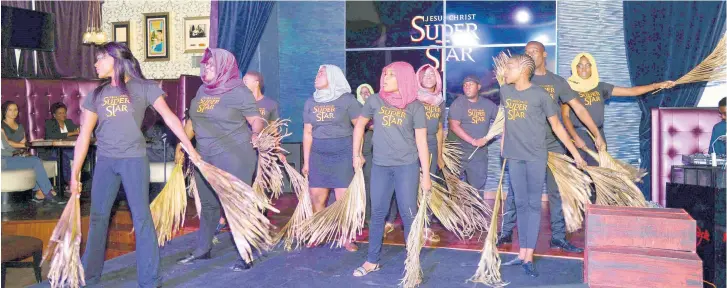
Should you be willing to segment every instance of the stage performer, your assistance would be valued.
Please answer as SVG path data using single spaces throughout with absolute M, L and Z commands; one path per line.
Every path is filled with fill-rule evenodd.
M 342 70 L 334 65 L 321 65 L 315 79 L 315 91 L 312 97 L 307 100 L 304 106 L 303 116 L 304 124 L 303 145 L 304 161 L 302 171 L 304 175 L 308 175 L 313 211 L 315 213 L 324 209 L 328 199 L 329 189 L 334 189 L 337 200 L 343 197 L 354 176 L 352 165 L 351 154 L 353 127 L 361 110 L 361 105 L 351 93 L 351 88 Z M 357 251 L 358 247 L 351 238 L 351 242 L 344 244 L 345 249 L 351 252 Z
M 577 99 L 577 94 L 572 90 L 564 79 L 546 69 L 546 63 L 547 53 L 543 44 L 536 41 L 530 41 L 525 48 L 525 53 L 534 60 L 536 67 L 530 82 L 546 90 L 551 98 L 556 104 L 557 116 L 560 117 L 560 104 L 569 104 L 578 117 L 595 137 L 596 147 L 604 147 L 605 143 L 597 127 L 586 109 Z M 546 169 L 546 179 L 552 236 L 549 247 L 560 249 L 568 252 L 581 253 L 584 249 L 574 246 L 566 240 L 566 231 L 565 220 L 562 209 L 562 199 L 551 170 Z M 512 242 L 512 231 L 516 223 L 516 213 L 512 195 L 512 189 L 510 189 L 506 201 L 502 232 L 498 240 L 498 245 Z M 559 141 L 551 128 L 547 127 L 546 144 L 548 152 L 566 154 L 564 144 Z
M 588 111 L 599 130 L 600 134 L 605 137 L 603 129 L 605 108 L 605 102 L 612 96 L 639 96 L 658 89 L 667 89 L 674 86 L 674 81 L 666 81 L 643 86 L 629 87 L 619 87 L 605 82 L 601 82 L 599 76 L 597 66 L 595 61 L 591 54 L 587 53 L 580 53 L 572 60 L 572 75 L 568 80 L 568 84 L 578 95 L 577 99 L 581 102 Z M 581 121 L 576 117 L 571 108 L 567 105 L 562 105 L 562 111 L 563 123 L 566 129 L 574 140 L 577 148 L 582 149 L 585 147 L 593 151 L 598 150 L 587 129 Z M 581 150 L 581 155 L 587 162 L 591 166 L 599 166 L 598 160 L 592 158 L 585 152 Z
M 517 224 L 519 228 L 519 253 L 517 258 L 502 265 L 522 265 L 526 274 L 532 277 L 537 277 L 538 273 L 533 262 L 533 254 L 539 233 L 541 212 L 541 198 L 548 154 L 545 143 L 548 123 L 552 127 L 552 131 L 571 153 L 574 153 L 574 159 L 578 167 L 583 167 L 585 163 L 560 122 L 556 103 L 549 96 L 545 90 L 530 81 L 536 67 L 533 59 L 527 55 L 513 55 L 508 62 L 505 74 L 505 81 L 508 85 L 502 86 L 500 90 L 505 114 L 505 125 L 501 145 L 502 155 L 507 161 L 517 214 Z
M 243 83 L 252 93 L 255 99 L 261 117 L 268 123 L 279 119 L 279 114 L 278 103 L 263 94 L 262 90 L 264 82 L 263 77 L 261 74 L 255 71 L 248 71 L 243 78 Z M 221 217 L 216 228 L 215 234 L 219 234 L 227 225 L 225 217 Z M 285 160 L 285 156 L 281 154 L 284 162 Z
M 498 111 L 497 105 L 487 98 L 480 96 L 480 91 L 481 87 L 479 77 L 472 75 L 465 77 L 463 84 L 463 89 L 465 97 L 457 97 L 450 106 L 449 113 L 449 127 L 458 141 L 463 152 L 461 162 L 463 165 L 463 172 L 466 182 L 476 189 L 483 193 L 487 182 L 488 164 L 488 151 L 487 147 L 483 147 L 489 141 L 483 137 L 488 133 L 491 121 L 495 119 Z M 471 154 L 478 147 L 482 147 L 476 150 L 474 155 Z
M 157 238 L 149 206 L 149 163 L 146 153 L 146 142 L 141 130 L 142 121 L 147 107 L 152 106 L 161 115 L 165 122 L 190 153 L 190 158 L 194 161 L 199 161 L 200 157 L 186 137 L 180 121 L 167 105 L 163 96 L 165 92 L 161 90 L 156 82 L 145 80 L 137 60 L 126 46 L 113 41 L 99 47 L 96 57 L 95 68 L 99 78 L 107 80 L 85 98 L 82 107 L 86 110 L 84 114 L 80 134 L 76 142 L 71 179 L 71 190 L 74 197 L 78 197 L 81 191 L 80 172 L 87 154 L 92 132 L 95 127 L 97 159 L 93 175 L 89 231 L 83 261 L 87 285 L 97 284 L 103 270 L 109 220 L 112 206 L 122 182 L 131 211 L 136 240 L 138 287 L 161 287 L 161 279 L 159 275 L 159 254 Z
M 395 62 L 384 67 L 381 77 L 379 93 L 370 96 L 363 108 L 354 130 L 353 153 L 353 164 L 355 169 L 365 164 L 360 150 L 365 128 L 370 120 L 374 120 L 372 179 L 376 179 L 371 183 L 372 214 L 369 229 L 369 244 L 367 260 L 362 266 L 355 269 L 353 276 L 360 277 L 380 269 L 379 258 L 383 242 L 384 220 L 387 215 L 392 199 L 392 195 L 396 196 L 398 206 L 404 225 L 405 237 L 408 237 L 414 217 L 417 212 L 417 198 L 419 187 L 427 193 L 431 187 L 429 171 L 430 156 L 427 145 L 426 112 L 422 104 L 417 98 L 416 75 L 412 66 L 404 62 Z
M 366 130 L 364 136 L 362 151 L 366 163 L 363 167 L 367 203 L 366 208 L 366 222 L 369 223 L 371 212 L 371 201 L 370 197 L 371 169 L 373 153 L 372 136 L 373 138 L 373 122 L 369 122 L 366 127 Z M 356 93 L 357 99 L 361 105 L 364 105 L 366 101 L 374 92 L 373 88 L 369 84 L 365 83 L 358 86 Z
M 190 118 L 185 125 L 186 139 L 196 138 L 198 149 L 208 163 L 233 175 L 251 186 L 256 165 L 257 157 L 251 142 L 263 128 L 264 121 L 260 116 L 253 94 L 243 84 L 234 54 L 223 49 L 207 48 L 202 58 L 200 73 L 203 83 L 190 103 L 189 114 Z M 201 216 L 196 249 L 192 253 L 178 261 L 179 264 L 190 264 L 199 259 L 209 259 L 216 224 L 221 214 L 221 205 L 211 186 L 198 170 L 194 174 L 201 205 Z M 251 268 L 251 264 L 239 258 L 232 268 L 235 272 Z M 179 159 L 182 152 L 179 145 L 176 150 Z

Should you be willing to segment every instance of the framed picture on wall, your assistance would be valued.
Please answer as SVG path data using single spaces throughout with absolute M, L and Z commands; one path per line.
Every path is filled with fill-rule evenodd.
M 185 31 L 184 38 L 185 39 L 184 44 L 185 46 L 184 53 L 202 53 L 209 45 L 209 41 L 210 17 L 189 17 L 184 19 L 184 27 Z
M 168 61 L 170 56 L 169 17 L 169 13 L 148 13 L 144 15 L 145 25 L 144 29 L 145 37 L 145 61 Z
M 130 34 L 130 22 L 112 22 L 112 41 L 120 43 L 125 45 L 131 49 L 130 42 L 131 39 Z

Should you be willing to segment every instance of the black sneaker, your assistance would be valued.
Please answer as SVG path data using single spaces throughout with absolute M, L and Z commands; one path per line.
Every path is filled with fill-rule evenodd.
M 499 246 L 504 244 L 508 244 L 512 243 L 512 235 L 511 233 L 507 233 L 505 234 L 500 234 L 498 237 L 496 244 L 496 246 Z
M 584 250 L 581 248 L 575 246 L 568 242 L 567 240 L 563 239 L 552 239 L 550 242 L 550 248 L 560 249 L 567 252 L 576 253 L 582 253 Z
M 524 264 L 524 260 L 520 259 L 517 257 L 515 257 L 515 258 L 509 261 L 505 262 L 500 265 L 505 266 L 515 266 L 522 265 Z
M 248 263 L 243 260 L 238 260 L 234 266 L 232 268 L 233 271 L 242 271 L 250 269 L 252 267 L 252 263 Z
M 522 266 L 526 275 L 533 277 L 538 277 L 539 275 L 538 271 L 537 271 L 533 262 L 526 262 L 528 263 L 524 263 Z

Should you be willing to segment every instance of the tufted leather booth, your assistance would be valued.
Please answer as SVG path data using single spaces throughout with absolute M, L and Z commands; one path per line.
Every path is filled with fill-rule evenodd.
M 11 100 L 18 104 L 19 112 L 19 121 L 25 128 L 28 141 L 44 138 L 45 132 L 44 121 L 52 118 L 50 105 L 56 102 L 63 102 L 68 108 L 68 118 L 81 125 L 86 124 L 81 122 L 83 110 L 80 106 L 83 101 L 101 82 L 100 80 L 74 79 L 12 79 L 4 78 L 0 80 L 2 101 Z M 172 79 L 156 80 L 167 95 L 165 99 L 172 110 L 182 120 L 185 111 L 202 83 L 199 76 L 187 75 L 181 75 L 179 79 Z M 142 125 L 143 129 L 150 127 L 156 120 L 155 114 L 149 109 Z
M 671 165 L 682 165 L 682 155 L 689 155 L 697 153 L 707 153 L 709 149 L 712 127 L 721 120 L 717 108 L 653 108 L 652 113 L 652 153 L 651 174 L 652 200 L 666 206 L 666 183 L 670 181 Z

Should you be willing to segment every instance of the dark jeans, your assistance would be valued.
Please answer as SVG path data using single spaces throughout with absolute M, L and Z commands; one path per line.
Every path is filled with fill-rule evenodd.
M 157 238 L 149 206 L 149 163 L 147 157 L 123 158 L 110 158 L 99 155 L 95 168 L 92 186 L 90 221 L 89 233 L 83 260 L 83 264 L 86 278 L 92 283 L 96 282 L 100 279 L 103 269 L 110 213 L 121 183 L 123 183 L 131 212 L 136 241 L 138 283 L 140 287 L 157 287 L 161 282 L 159 275 L 159 254 Z
M 61 165 L 60 169 L 62 169 L 63 175 L 64 180 L 66 184 L 70 183 L 71 171 L 71 165 L 70 161 L 74 159 L 74 152 L 73 148 L 64 148 L 60 150 L 63 155 L 63 161 Z M 53 149 L 48 160 L 58 160 L 58 149 Z
M 214 191 L 206 179 L 202 176 L 200 171 L 196 170 L 194 175 L 201 204 L 201 212 L 200 227 L 198 233 L 198 242 L 193 254 L 199 256 L 210 251 L 214 243 L 212 243 L 215 231 L 221 215 L 221 206 L 218 198 Z M 254 170 L 256 167 L 257 157 L 250 143 L 243 145 L 240 150 L 230 153 L 226 152 L 211 156 L 204 156 L 205 161 L 218 168 L 230 173 L 249 185 L 252 184 Z
M 367 261 L 371 263 L 378 263 L 383 241 L 385 218 L 389 212 L 389 208 L 392 201 L 392 196 L 396 197 L 397 203 L 400 211 L 405 211 L 400 214 L 403 220 L 405 237 L 407 238 L 418 207 L 417 199 L 419 184 L 419 174 L 420 166 L 418 161 L 410 164 L 397 166 L 386 166 L 372 165 L 371 177 L 376 180 L 371 182 L 371 194 L 372 212 L 371 221 L 369 227 L 369 244 Z
M 428 141 L 428 146 L 431 157 L 430 169 L 430 173 L 437 175 L 439 168 L 437 163 L 438 159 L 438 148 L 435 141 L 433 145 L 431 144 L 433 143 Z M 386 223 L 393 223 L 396 219 L 398 212 L 396 199 L 394 199 L 390 205 L 389 212 L 386 218 Z M 431 211 L 428 211 L 428 217 L 432 220 L 432 215 Z
M 514 200 L 518 216 L 517 219 L 517 224 L 519 228 L 519 240 L 520 248 L 525 248 L 534 249 L 536 245 L 539 231 L 541 212 L 541 200 L 543 180 L 543 174 L 545 174 L 546 165 L 546 161 L 540 160 L 529 160 L 531 161 L 508 159 L 510 178 L 510 185 L 514 193 Z
M 473 155 L 471 159 L 468 159 L 474 150 L 471 145 L 466 143 L 462 145 L 467 145 L 471 147 L 463 149 L 464 152 L 461 160 L 464 169 L 463 174 L 465 181 L 480 192 L 484 191 L 487 180 L 488 172 L 488 151 L 487 147 L 482 147 Z

